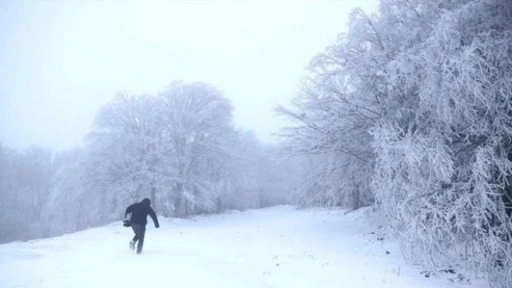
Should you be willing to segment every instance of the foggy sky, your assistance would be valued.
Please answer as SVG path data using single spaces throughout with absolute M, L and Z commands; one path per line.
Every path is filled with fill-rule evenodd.
M 305 75 L 307 66 L 312 57 L 334 42 L 339 32 L 345 31 L 349 13 L 354 7 L 363 5 L 364 11 L 376 11 L 377 0 L 368 1 L 289 1 L 233 1 L 105 2 L 101 1 L 87 2 L 33 2 L 11 1 L 0 2 L 0 141 L 10 147 L 23 149 L 31 145 L 38 145 L 56 149 L 68 149 L 78 145 L 91 129 L 97 110 L 122 91 L 132 94 L 157 93 L 176 80 L 208 82 L 214 86 L 233 102 L 235 122 L 238 127 L 254 131 L 264 141 L 272 141 L 271 133 L 276 132 L 284 120 L 274 115 L 273 108 L 278 104 L 287 104 L 299 89 L 300 79 Z

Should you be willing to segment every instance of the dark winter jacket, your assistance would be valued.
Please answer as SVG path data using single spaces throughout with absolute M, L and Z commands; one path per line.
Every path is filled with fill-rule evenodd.
M 125 219 L 131 212 L 131 216 L 130 220 L 132 224 L 136 224 L 145 225 L 147 224 L 147 215 L 151 216 L 152 219 L 156 228 L 158 228 L 159 224 L 158 220 L 154 211 L 150 206 L 150 201 L 147 197 L 139 203 L 135 203 L 127 207 L 125 214 Z

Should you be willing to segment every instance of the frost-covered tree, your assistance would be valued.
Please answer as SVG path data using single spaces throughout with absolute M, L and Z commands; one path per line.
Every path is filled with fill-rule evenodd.
M 231 157 L 230 147 L 235 132 L 232 122 L 232 108 L 230 102 L 225 98 L 214 88 L 206 84 L 198 83 L 187 85 L 180 83 L 172 83 L 165 92 L 160 95 L 162 120 L 162 135 L 174 169 L 172 171 L 174 180 L 170 190 L 166 191 L 167 197 L 173 198 L 173 206 L 178 215 L 186 215 L 194 212 L 214 210 L 218 192 L 217 186 L 226 176 L 226 164 Z
M 98 114 L 96 118 L 94 131 L 90 134 L 87 140 L 87 157 L 84 163 L 84 173 L 89 182 L 96 186 L 95 191 L 101 191 L 100 194 L 107 195 L 105 201 L 108 210 L 115 214 L 119 215 L 127 204 L 147 195 L 147 190 L 151 188 L 155 177 L 159 155 L 159 128 L 157 108 L 158 104 L 153 97 L 146 96 L 132 97 L 125 95 L 120 95 L 104 107 Z
M 52 177 L 54 172 L 53 163 L 53 153 L 45 149 L 33 147 L 26 149 L 22 154 L 16 151 L 0 145 L 0 195 L 3 200 L 0 207 L 0 225 L 2 228 L 0 234 L 0 241 L 7 241 L 17 239 L 27 239 L 35 237 L 40 237 L 44 235 L 44 231 L 39 224 L 43 209 L 48 197 Z
M 395 57 L 387 66 L 390 77 L 389 94 L 391 98 L 405 100 L 397 102 L 397 113 L 382 120 L 374 131 L 377 160 L 376 173 L 373 184 L 379 204 L 393 228 L 403 239 L 405 250 L 410 258 L 434 271 L 441 267 L 452 266 L 478 272 L 495 271 L 489 275 L 495 284 L 510 288 L 511 250 L 510 188 L 511 172 L 511 82 L 512 4 L 508 1 L 484 1 L 439 1 L 438 5 L 430 6 L 418 3 L 413 7 L 418 19 L 424 18 L 423 14 L 434 15 L 423 29 L 415 32 L 419 37 L 416 43 Z M 412 13 L 410 9 L 402 9 L 402 14 Z M 389 14 L 394 10 L 381 14 L 384 20 Z
M 388 225 L 402 240 L 403 247 L 410 260 L 434 271 L 449 267 L 475 272 L 490 272 L 492 283 L 506 287 L 511 285 L 511 174 L 511 62 L 511 16 L 512 2 L 501 0 L 463 0 L 457 1 L 381 0 L 379 15 L 370 17 L 357 10 L 352 14 L 348 35 L 342 35 L 336 44 L 314 59 L 311 80 L 307 82 L 305 92 L 296 99 L 291 108 L 281 108 L 282 112 L 297 123 L 282 133 L 292 139 L 290 147 L 294 152 L 305 154 L 310 168 L 302 195 L 306 202 L 324 205 L 346 205 L 345 198 L 355 186 L 350 180 L 369 186 L 369 179 L 380 212 Z
M 19 216 L 19 203 L 19 194 L 21 193 L 21 189 L 19 189 L 19 181 L 17 178 L 17 168 L 19 164 L 19 160 L 20 156 L 15 151 L 0 144 L 0 195 L 3 200 L 0 203 L 0 225 L 2 228 L 0 232 L 0 240 L 1 242 L 15 239 L 21 236 L 20 230 L 24 230 L 19 226 L 24 226 L 28 223 L 20 223 L 18 216 Z
M 63 233 L 76 231 L 99 223 L 95 218 L 104 213 L 98 214 L 98 210 L 104 207 L 103 203 L 99 203 L 98 198 L 97 190 L 87 188 L 88 181 L 84 178 L 85 160 L 84 153 L 82 149 L 77 149 L 66 152 L 62 152 L 56 155 L 55 160 L 55 171 L 52 180 L 47 201 L 45 203 L 39 224 L 44 231 L 44 237 L 59 235 Z
M 340 205 L 356 208 L 373 203 L 373 198 L 369 186 L 375 160 L 371 143 L 370 130 L 385 112 L 385 102 L 386 76 L 384 66 L 390 54 L 389 48 L 384 43 L 383 33 L 376 24 L 376 18 L 368 16 L 360 10 L 354 10 L 351 16 L 349 34 L 340 36 L 337 42 L 311 61 L 311 75 L 305 82 L 303 91 L 292 103 L 290 108 L 279 107 L 280 112 L 296 123 L 292 126 L 287 128 L 281 134 L 289 138 L 290 150 L 297 154 L 308 155 L 311 165 L 302 190 L 301 203 L 319 205 Z
M 229 144 L 233 136 L 234 130 L 232 126 L 231 105 L 219 92 L 209 85 L 198 83 L 191 84 L 173 83 L 164 92 L 157 96 L 131 97 L 119 97 L 103 109 L 97 117 L 96 128 L 90 138 L 91 157 L 89 161 L 95 161 L 94 169 L 106 193 L 115 196 L 110 203 L 114 206 L 121 206 L 140 198 L 144 195 L 150 195 L 158 209 L 166 215 L 186 215 L 200 211 L 215 210 L 216 185 L 223 177 L 223 165 L 229 158 Z M 97 173 L 100 168 L 103 172 Z

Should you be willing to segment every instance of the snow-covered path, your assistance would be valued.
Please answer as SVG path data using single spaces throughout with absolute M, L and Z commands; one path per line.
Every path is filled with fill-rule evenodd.
M 149 223 L 143 254 L 137 255 L 128 248 L 128 242 L 132 236 L 132 231 L 117 223 L 55 238 L 0 245 L 0 287 L 181 287 L 294 287 L 329 287 L 366 288 L 389 287 L 426 288 L 460 287 L 445 278 L 424 278 L 418 269 L 405 264 L 395 243 L 387 239 L 381 240 L 375 228 L 370 225 L 360 211 L 344 215 L 343 211 L 311 210 L 297 210 L 292 207 L 276 207 L 272 208 L 188 219 L 161 219 L 161 228 L 157 230 Z M 483 282 L 464 287 L 488 287 Z

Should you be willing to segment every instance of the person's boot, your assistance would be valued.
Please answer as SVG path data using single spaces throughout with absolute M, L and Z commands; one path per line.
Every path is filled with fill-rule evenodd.
M 130 241 L 129 244 L 130 249 L 133 250 L 135 249 L 135 242 L 134 241 Z

